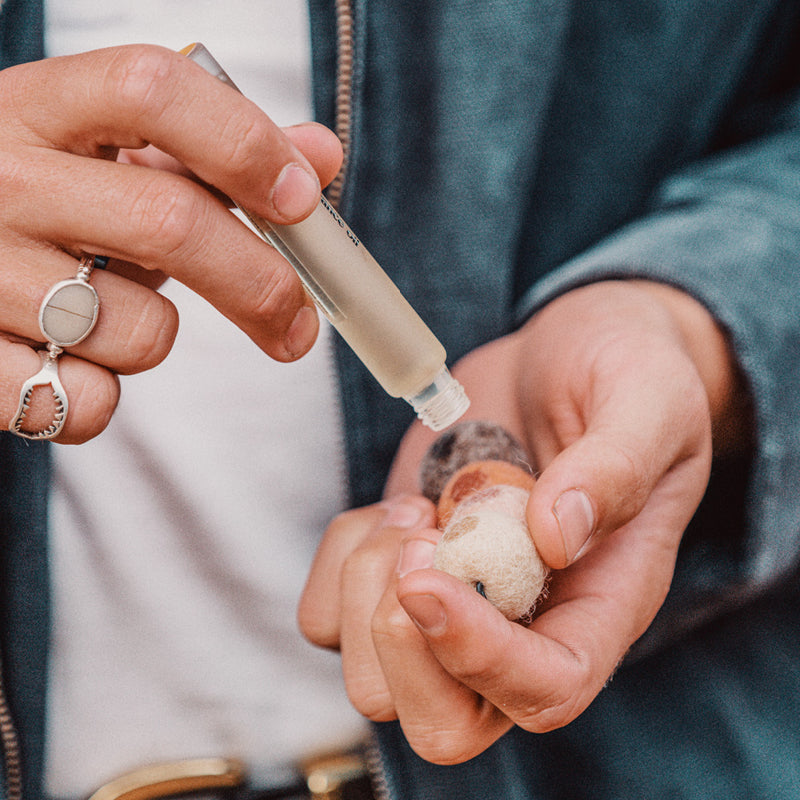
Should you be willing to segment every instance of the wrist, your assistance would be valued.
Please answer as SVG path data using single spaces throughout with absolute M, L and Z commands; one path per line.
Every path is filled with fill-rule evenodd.
M 744 376 L 739 366 L 727 332 L 702 303 L 681 289 L 653 281 L 635 281 L 634 283 L 645 291 L 665 308 L 674 321 L 687 351 L 695 366 L 707 393 L 711 417 L 714 454 L 722 456 L 742 453 L 751 443 L 754 429 L 750 396 Z

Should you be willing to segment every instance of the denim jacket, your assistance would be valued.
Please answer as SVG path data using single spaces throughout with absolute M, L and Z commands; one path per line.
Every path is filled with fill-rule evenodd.
M 482 755 L 463 765 L 433 766 L 412 753 L 395 723 L 376 726 L 382 754 L 381 787 L 398 800 L 634 798 L 797 798 L 800 794 L 800 590 L 797 579 L 800 538 L 800 182 L 800 5 L 779 0 L 500 0 L 494 3 L 354 0 L 355 48 L 350 166 L 340 206 L 344 216 L 446 346 L 451 360 L 517 326 L 538 307 L 573 286 L 608 278 L 644 277 L 678 286 L 703 302 L 726 329 L 752 397 L 757 439 L 748 460 L 715 463 L 708 493 L 682 542 L 672 589 L 659 615 L 594 703 L 572 724 L 544 735 L 513 730 Z M 8 703 L 21 737 L 26 795 L 37 798 L 41 766 L 47 625 L 45 514 L 47 450 L 0 435 L 0 484 L 2 644 Z M 385 394 L 340 341 L 337 349 L 353 504 L 377 499 L 395 447 L 410 419 L 410 410 Z M 333 124 L 336 29 L 332 0 L 310 0 L 317 117 Z M 6 0 L 0 10 L 0 64 L 39 57 L 41 20 L 35 0 Z

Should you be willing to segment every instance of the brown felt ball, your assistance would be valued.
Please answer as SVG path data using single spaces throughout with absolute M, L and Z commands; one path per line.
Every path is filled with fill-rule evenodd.
M 523 468 L 505 461 L 493 460 L 488 461 L 480 460 L 467 464 L 456 471 L 445 484 L 437 505 L 438 522 L 441 529 L 446 526 L 455 508 L 475 493 L 484 493 L 492 487 L 503 486 L 515 486 L 529 491 L 534 487 L 535 480 L 531 474 Z
M 420 485 L 422 493 L 433 502 L 437 503 L 445 485 L 454 473 L 467 464 L 475 461 L 498 460 L 525 467 L 527 463 L 526 453 L 517 440 L 496 423 L 480 420 L 470 420 L 453 426 L 438 437 L 428 450 L 420 465 Z

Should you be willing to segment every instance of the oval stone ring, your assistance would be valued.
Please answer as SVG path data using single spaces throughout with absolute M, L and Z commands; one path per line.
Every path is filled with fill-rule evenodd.
M 9 424 L 10 431 L 24 438 L 39 440 L 54 438 L 61 430 L 66 420 L 68 409 L 68 398 L 58 375 L 58 358 L 65 348 L 73 346 L 84 340 L 92 331 L 97 321 L 100 305 L 97 293 L 88 281 L 94 267 L 105 268 L 108 258 L 84 254 L 80 261 L 76 277 L 58 282 L 49 290 L 41 304 L 39 312 L 39 327 L 48 344 L 46 351 L 41 352 L 44 358 L 42 368 L 23 384 L 16 414 Z M 50 387 L 55 409 L 52 421 L 42 430 L 30 430 L 23 427 L 29 411 L 35 388 L 46 385 Z
M 96 290 L 88 281 L 94 266 L 94 256 L 85 256 L 81 259 L 76 277 L 58 282 L 50 289 L 42 302 L 39 313 L 39 326 L 45 338 L 52 344 L 62 348 L 70 347 L 84 340 L 92 331 L 96 323 L 99 310 L 99 300 Z

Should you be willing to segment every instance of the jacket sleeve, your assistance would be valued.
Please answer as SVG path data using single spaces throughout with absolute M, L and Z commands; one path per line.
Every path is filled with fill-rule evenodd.
M 646 213 L 547 276 L 528 292 L 518 309 L 520 321 L 554 297 L 581 284 L 612 278 L 644 278 L 675 285 L 701 301 L 729 334 L 730 342 L 751 391 L 756 430 L 755 448 L 747 464 L 716 464 L 706 499 L 684 538 L 670 597 L 641 646 L 654 646 L 790 580 L 800 561 L 800 285 L 800 95 L 796 95 L 765 137 L 732 148 L 684 168 L 660 184 Z
M 16 64 L 42 59 L 44 54 L 43 37 L 43 0 L 0 0 L 0 69 Z

